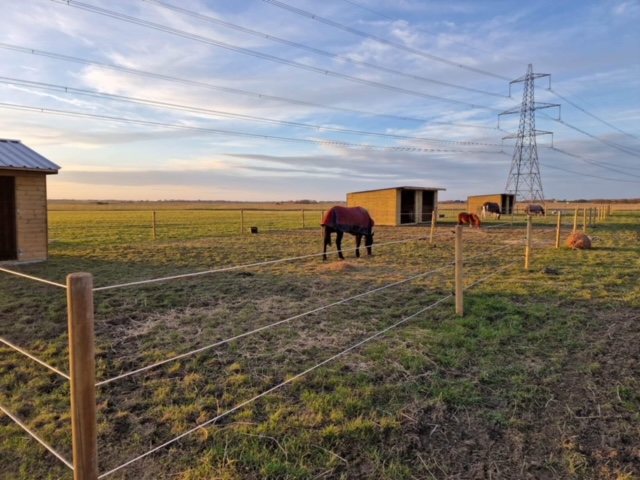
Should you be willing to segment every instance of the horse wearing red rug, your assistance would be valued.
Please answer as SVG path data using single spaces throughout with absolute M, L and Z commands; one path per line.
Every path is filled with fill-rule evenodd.
M 362 238 L 364 236 L 368 255 L 372 255 L 373 235 L 373 231 L 374 221 L 369 214 L 367 210 L 361 207 L 351 207 L 333 206 L 327 213 L 322 221 L 323 253 L 323 260 L 328 259 L 326 254 L 327 246 L 331 246 L 331 234 L 336 232 L 336 245 L 340 259 L 344 259 L 341 247 L 341 243 L 344 233 L 348 233 L 354 235 L 356 240 L 356 257 L 360 258 L 360 252 L 359 250 Z
M 476 226 L 477 228 L 481 228 L 481 222 L 478 216 L 473 213 L 469 213 L 463 212 L 458 214 L 458 220 L 457 224 L 460 225 L 465 224 L 469 224 L 470 227 Z

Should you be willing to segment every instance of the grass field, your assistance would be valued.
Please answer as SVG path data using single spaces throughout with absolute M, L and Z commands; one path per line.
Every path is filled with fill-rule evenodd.
M 434 243 L 428 243 L 428 227 L 377 227 L 374 257 L 323 260 L 317 256 L 169 281 L 102 291 L 95 294 L 98 382 L 277 322 L 281 324 L 98 388 L 100 472 L 106 472 L 286 381 L 293 381 L 169 446 L 106 477 L 122 479 L 490 479 L 640 479 L 640 212 L 619 212 L 591 231 L 595 248 L 586 252 L 552 248 L 554 218 L 536 219 L 532 268 L 524 272 L 523 223 L 487 222 L 505 228 L 465 229 L 465 317 L 455 316 L 452 299 L 415 316 L 453 291 L 453 234 L 449 217 L 438 228 Z M 92 272 L 97 287 L 320 253 L 321 243 L 316 220 L 303 230 L 298 210 L 293 228 L 261 229 L 259 235 L 212 234 L 208 220 L 198 225 L 194 217 L 176 216 L 175 224 L 192 224 L 184 237 L 103 238 L 52 242 L 49 262 L 10 268 L 61 284 L 72 271 Z M 65 291 L 0 272 L 0 329 L 2 336 L 64 372 L 68 370 Z M 69 382 L 0 345 L 0 402 L 70 460 Z M 70 479 L 72 472 L 5 416 L 0 416 L 0 479 Z M 294 377 L 405 318 L 404 324 L 299 378 Z M 120 213 L 112 219 L 114 231 L 138 221 Z M 51 225 L 63 231 L 79 224 L 61 219 Z M 110 212 L 86 216 L 104 224 Z M 327 308 L 322 307 L 369 292 L 373 292 Z M 354 241 L 347 237 L 342 247 L 351 249 Z

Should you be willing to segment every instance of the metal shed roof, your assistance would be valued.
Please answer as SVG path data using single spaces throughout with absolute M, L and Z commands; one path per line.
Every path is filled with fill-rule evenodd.
M 418 187 L 406 186 L 401 186 L 397 187 L 392 187 L 380 189 L 369 190 L 354 192 L 349 193 L 367 193 L 380 191 L 395 190 L 404 190 L 427 191 L 442 191 L 447 189 L 441 188 Z
M 0 169 L 11 169 L 25 171 L 34 171 L 46 173 L 57 173 L 61 167 L 57 165 L 31 149 L 18 140 L 0 139 Z

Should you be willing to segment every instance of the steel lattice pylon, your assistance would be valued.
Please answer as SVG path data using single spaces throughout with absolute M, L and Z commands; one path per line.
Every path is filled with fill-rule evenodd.
M 534 73 L 530 63 L 526 75 L 509 83 L 511 96 L 511 85 L 515 83 L 524 82 L 523 98 L 521 106 L 503 112 L 498 115 L 520 113 L 520 120 L 517 134 L 504 137 L 504 139 L 513 138 L 517 139 L 505 192 L 514 194 L 515 202 L 519 201 L 544 204 L 544 196 L 539 167 L 536 135 L 545 134 L 551 134 L 551 132 L 539 131 L 535 129 L 535 110 L 543 108 L 559 107 L 559 104 L 536 103 L 534 99 L 534 79 L 551 75 Z

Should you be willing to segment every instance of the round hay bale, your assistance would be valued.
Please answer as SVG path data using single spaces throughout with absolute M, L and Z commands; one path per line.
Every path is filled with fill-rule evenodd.
M 576 232 L 569 237 L 567 241 L 567 247 L 574 249 L 591 249 L 591 241 L 590 237 L 583 233 Z

